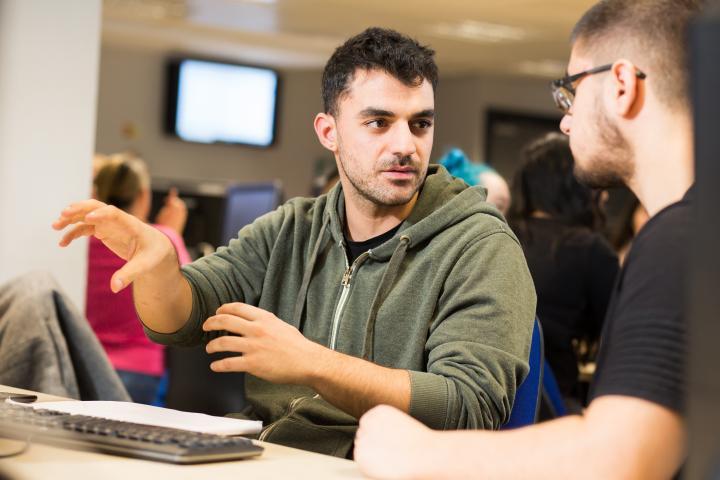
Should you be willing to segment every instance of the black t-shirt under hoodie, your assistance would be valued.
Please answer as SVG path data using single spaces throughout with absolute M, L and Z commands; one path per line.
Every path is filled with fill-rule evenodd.
M 363 253 L 379 246 L 386 242 L 388 240 L 392 238 L 399 229 L 402 223 L 400 223 L 395 227 L 384 233 L 364 241 L 356 242 L 349 240 L 349 239 L 346 233 L 344 234 L 347 247 L 348 262 L 352 264 L 357 257 Z

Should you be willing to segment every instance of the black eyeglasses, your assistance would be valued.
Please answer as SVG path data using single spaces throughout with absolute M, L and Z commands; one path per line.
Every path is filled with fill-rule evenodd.
M 572 75 L 567 76 L 557 80 L 555 80 L 551 83 L 552 95 L 556 105 L 563 113 L 567 114 L 572 106 L 576 92 L 575 83 L 587 76 L 598 73 L 608 71 L 612 69 L 613 64 L 609 64 L 597 67 Z M 646 74 L 636 68 L 636 76 L 640 79 L 646 79 Z

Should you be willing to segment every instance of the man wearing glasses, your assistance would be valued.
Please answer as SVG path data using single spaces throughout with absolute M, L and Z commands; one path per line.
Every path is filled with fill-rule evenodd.
M 568 76 L 552 83 L 553 98 L 564 113 L 560 129 L 570 137 L 577 177 L 592 186 L 605 187 L 623 183 L 632 189 L 652 217 L 634 241 L 609 305 L 589 408 L 580 416 L 569 416 L 539 425 L 507 432 L 434 432 L 388 406 L 375 407 L 362 418 L 356 439 L 355 458 L 365 473 L 376 478 L 628 478 L 649 479 L 673 477 L 686 456 L 683 414 L 685 341 L 685 326 L 683 305 L 684 277 L 691 226 L 694 172 L 692 122 L 686 66 L 685 32 L 689 19 L 700 10 L 700 0 L 603 0 L 590 9 L 575 27 Z

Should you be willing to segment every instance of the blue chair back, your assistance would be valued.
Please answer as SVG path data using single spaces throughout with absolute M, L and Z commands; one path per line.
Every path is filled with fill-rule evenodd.
M 540 323 L 536 316 L 533 329 L 529 359 L 529 371 L 527 376 L 518 388 L 515 397 L 510 417 L 506 424 L 501 427 L 501 429 L 510 429 L 530 425 L 536 422 L 537 418 L 541 393 L 541 388 L 543 384 L 544 364 L 544 346 L 542 330 Z
M 542 388 L 542 397 L 549 413 L 551 418 L 555 418 L 567 415 L 567 410 L 565 406 L 563 398 L 553 372 L 549 365 L 544 366 Z

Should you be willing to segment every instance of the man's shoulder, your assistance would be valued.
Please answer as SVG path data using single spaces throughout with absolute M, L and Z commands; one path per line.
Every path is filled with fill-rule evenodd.
M 318 214 L 322 215 L 324 211 L 327 200 L 324 195 L 320 197 L 295 197 L 288 200 L 282 204 L 275 210 L 266 214 L 272 217 L 277 216 L 282 217 L 285 221 L 289 220 L 293 221 L 303 219 L 309 219 Z
M 686 253 L 686 249 L 691 239 L 693 216 L 691 202 L 684 200 L 667 207 L 651 218 L 641 230 L 634 241 L 628 259 L 646 260 L 651 262 L 664 261 L 684 261 L 683 257 Z
M 686 202 L 679 202 L 664 209 L 649 220 L 632 243 L 631 249 L 626 259 L 620 279 L 620 304 L 626 309 L 633 311 L 674 311 L 681 306 L 690 251 L 689 246 L 692 230 L 692 217 L 691 206 Z
M 319 199 L 322 202 L 323 197 L 306 197 L 298 196 L 290 199 L 283 203 L 280 207 L 289 210 L 296 212 L 303 212 L 313 210 L 318 203 Z
M 459 227 L 467 229 L 472 232 L 479 241 L 490 238 L 497 238 L 510 239 L 514 242 L 520 244 L 518 238 L 511 227 L 499 211 L 492 204 L 487 204 L 486 208 L 482 208 L 468 216 L 456 225 Z
M 521 253 L 521 243 L 511 228 L 502 218 L 487 212 L 477 211 L 446 227 L 435 232 L 431 246 L 447 252 L 453 251 L 476 252 L 478 248 L 484 251 L 493 251 L 497 248 L 516 248 Z

